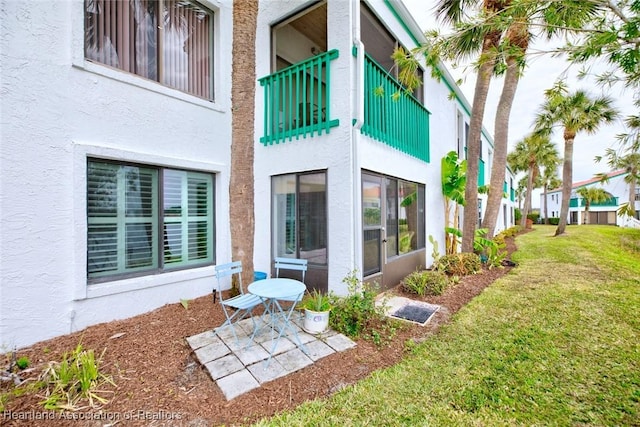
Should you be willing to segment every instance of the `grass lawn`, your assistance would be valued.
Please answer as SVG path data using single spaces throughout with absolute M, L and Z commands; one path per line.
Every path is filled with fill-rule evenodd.
M 553 237 L 554 226 L 536 226 L 532 232 L 517 237 L 518 252 L 511 258 L 520 265 L 492 285 L 459 312 L 432 338 L 418 345 L 407 343 L 407 356 L 403 362 L 341 391 L 328 399 L 306 403 L 294 411 L 263 421 L 257 425 L 372 426 L 476 425 L 481 426 L 519 425 L 562 426 L 590 425 L 603 426 L 640 425 L 640 231 L 609 226 L 569 226 L 565 236 Z

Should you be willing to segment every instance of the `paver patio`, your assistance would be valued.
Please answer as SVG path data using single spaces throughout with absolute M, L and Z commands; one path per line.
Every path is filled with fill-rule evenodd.
M 280 340 L 267 367 L 267 361 L 272 344 L 272 332 L 270 327 L 262 327 L 252 342 L 250 338 L 253 328 L 251 319 L 246 319 L 236 324 L 236 332 L 238 336 L 239 344 L 235 340 L 230 328 L 225 328 L 217 335 L 211 330 L 186 338 L 200 363 L 206 367 L 213 380 L 217 383 L 228 401 L 263 384 L 301 369 L 326 356 L 354 347 L 357 344 L 347 337 L 330 330 L 317 336 L 306 333 L 300 326 L 302 321 L 300 314 L 296 313 L 292 318 L 292 323 L 309 354 L 305 354 L 289 337 L 289 331 Z

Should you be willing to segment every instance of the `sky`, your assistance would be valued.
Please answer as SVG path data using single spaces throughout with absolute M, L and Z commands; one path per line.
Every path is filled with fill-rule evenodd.
M 593 97 L 603 94 L 603 90 L 592 81 L 579 80 L 577 76 L 579 68 L 575 66 L 568 68 L 568 64 L 563 58 L 554 58 L 549 55 L 536 55 L 531 57 L 518 85 L 510 117 L 509 134 L 509 151 L 513 148 L 517 142 L 531 132 L 536 113 L 544 100 L 544 91 L 552 86 L 558 77 L 564 73 L 568 76 L 567 83 L 571 91 L 580 89 L 585 90 Z M 600 164 L 594 161 L 595 156 L 604 154 L 606 147 L 617 148 L 616 135 L 625 132 L 623 118 L 630 114 L 637 114 L 632 103 L 632 93 L 621 88 L 609 88 L 606 93 L 614 99 L 614 104 L 621 112 L 621 117 L 612 124 L 603 126 L 594 134 L 579 133 L 575 138 L 573 160 L 573 182 L 591 179 L 595 173 L 610 171 L 604 159 Z M 435 1 L 415 0 L 402 0 L 405 4 L 423 30 L 438 28 L 432 11 Z M 495 112 L 502 87 L 502 81 L 493 79 L 491 84 L 484 119 L 484 126 L 493 135 Z M 465 71 L 462 66 L 455 69 L 449 66 L 450 73 L 457 79 L 464 79 L 461 88 L 471 106 L 472 103 L 475 80 L 474 72 L 470 67 Z M 551 138 L 562 157 L 564 146 L 562 131 L 558 129 Z M 534 41 L 528 52 L 538 52 L 546 50 L 547 42 Z M 539 206 L 539 201 L 534 197 L 533 207 Z M 557 175 L 561 178 L 561 168 Z

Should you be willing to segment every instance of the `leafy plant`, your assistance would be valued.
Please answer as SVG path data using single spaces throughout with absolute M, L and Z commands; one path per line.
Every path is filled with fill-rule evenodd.
M 432 257 L 434 261 L 432 262 L 437 265 L 437 262 L 440 257 L 440 255 L 438 247 L 438 243 L 432 235 L 428 236 L 429 241 L 432 245 Z
M 376 296 L 377 284 L 362 283 L 357 276 L 357 271 L 351 271 L 343 280 L 349 290 L 347 296 L 341 297 L 330 293 L 330 301 L 332 308 L 329 321 L 331 328 L 352 338 L 361 338 L 370 339 L 377 345 L 381 345 L 390 340 L 395 335 L 396 325 L 385 315 L 385 304 L 376 305 Z
M 17 367 L 22 370 L 27 369 L 30 364 L 29 358 L 25 356 L 23 356 L 18 359 L 17 358 L 16 365 Z
M 464 276 L 476 273 L 481 270 L 481 261 L 479 255 L 474 253 L 458 253 L 455 254 L 443 256 L 439 261 L 437 265 L 437 270 L 441 271 L 450 276 Z
M 504 237 L 491 240 L 485 237 L 489 229 L 484 228 L 482 229 L 476 229 L 476 235 L 474 241 L 474 250 L 480 254 L 481 260 L 483 257 L 488 267 L 500 266 L 502 261 L 506 256 Z
M 86 399 L 91 407 L 95 407 L 99 404 L 104 404 L 109 401 L 101 395 L 100 387 L 107 383 L 115 385 L 110 377 L 100 372 L 100 365 L 103 353 L 97 360 L 93 350 L 84 350 L 79 343 L 75 350 L 65 353 L 60 362 L 50 362 L 40 376 L 40 380 L 45 388 L 45 399 L 40 403 L 48 410 L 78 410 L 80 400 Z
M 415 271 L 404 278 L 401 284 L 402 288 L 407 292 L 417 294 L 418 296 L 433 295 L 441 295 L 449 285 L 449 281 L 447 275 L 441 271 L 433 270 L 423 270 L 421 271 Z
M 301 303 L 301 308 L 317 312 L 325 312 L 331 310 L 331 304 L 328 295 L 324 294 L 316 289 L 306 295 L 303 299 Z

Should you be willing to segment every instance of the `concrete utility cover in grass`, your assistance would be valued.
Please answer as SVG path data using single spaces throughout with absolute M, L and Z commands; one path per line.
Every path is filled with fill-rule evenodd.
M 414 304 L 407 304 L 393 313 L 391 316 L 406 320 L 421 324 L 424 324 L 434 315 L 438 308 L 437 306 L 428 307 L 420 305 Z
M 398 297 L 393 297 L 386 302 L 387 306 L 387 315 L 395 318 L 420 324 L 420 325 L 424 326 L 440 308 L 440 306 L 419 301 L 415 301 L 408 298 Z

